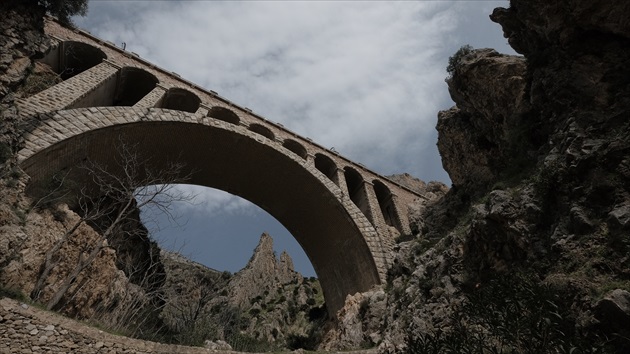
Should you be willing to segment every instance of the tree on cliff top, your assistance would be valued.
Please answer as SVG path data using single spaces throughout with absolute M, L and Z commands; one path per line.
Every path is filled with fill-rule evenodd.
M 88 0 L 25 0 L 29 3 L 36 4 L 45 8 L 48 14 L 56 16 L 61 23 L 65 25 L 72 25 L 71 17 L 76 15 L 85 16 L 87 12 L 88 4 L 87 6 Z
M 452 77 L 460 63 L 462 58 L 473 51 L 473 47 L 469 45 L 464 45 L 458 49 L 453 55 L 449 57 L 447 66 L 446 70 L 449 76 L 448 75 L 447 79 L 453 78 Z

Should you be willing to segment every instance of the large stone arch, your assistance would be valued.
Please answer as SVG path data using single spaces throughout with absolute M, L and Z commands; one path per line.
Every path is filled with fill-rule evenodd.
M 112 101 L 112 105 L 117 106 L 132 106 L 138 102 L 153 90 L 157 85 L 159 80 L 152 74 L 140 68 L 130 67 L 123 67 L 120 71 L 115 94 Z
M 173 87 L 168 90 L 162 99 L 159 105 L 161 108 L 168 109 L 186 111 L 186 112 L 195 113 L 199 107 L 202 100 L 194 93 L 185 89 L 177 87 Z
M 348 196 L 312 164 L 294 154 L 287 154 L 280 142 L 262 139 L 245 127 L 214 120 L 205 119 L 201 116 L 184 112 L 153 108 L 115 107 L 95 107 L 50 113 L 31 131 L 25 135 L 25 147 L 19 153 L 20 164 L 33 182 L 44 180 L 56 172 L 74 165 L 86 158 L 99 161 L 108 159 L 118 139 L 135 141 L 141 151 L 165 162 L 174 159 L 185 162 L 193 171 L 191 183 L 220 189 L 245 198 L 265 209 L 287 228 L 300 244 L 309 258 L 320 280 L 330 313 L 334 315 L 342 306 L 347 295 L 366 290 L 384 281 L 385 271 L 381 260 L 386 250 L 382 249 L 375 229 Z

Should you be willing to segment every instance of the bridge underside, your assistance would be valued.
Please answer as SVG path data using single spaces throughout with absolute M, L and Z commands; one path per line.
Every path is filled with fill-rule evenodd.
M 86 159 L 105 164 L 115 153 L 115 145 L 121 141 L 133 142 L 141 154 L 151 157 L 153 163 L 182 162 L 192 177 L 189 183 L 220 189 L 247 199 L 266 210 L 287 228 L 298 241 L 311 261 L 321 283 L 330 313 L 334 315 L 342 306 L 347 295 L 366 290 L 380 283 L 383 276 L 376 265 L 374 257 L 378 247 L 374 244 L 375 232 L 366 232 L 371 226 L 355 205 L 331 182 L 313 166 L 270 142 L 266 138 L 247 131 L 240 131 L 223 122 L 200 123 L 192 114 L 158 109 L 143 110 L 144 114 L 131 108 L 116 107 L 111 109 L 89 108 L 92 113 L 99 111 L 103 116 L 114 114 L 131 118 L 118 124 L 105 123 L 101 124 L 86 120 L 82 123 L 78 113 L 89 109 L 62 111 L 49 120 L 51 125 L 64 119 L 75 127 L 84 124 L 72 133 L 53 129 L 34 129 L 27 137 L 27 148 L 20 153 L 22 167 L 31 178 L 31 182 L 43 181 L 62 170 L 75 166 Z M 154 112 L 154 117 L 148 120 L 145 112 Z

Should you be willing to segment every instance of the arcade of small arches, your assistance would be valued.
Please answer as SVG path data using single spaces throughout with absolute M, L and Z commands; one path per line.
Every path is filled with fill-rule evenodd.
M 28 129 L 25 146 L 18 154 L 25 171 L 35 180 L 64 167 L 81 157 L 76 146 L 83 146 L 83 153 L 91 153 L 90 145 L 107 145 L 114 128 L 133 139 L 146 139 L 148 134 L 165 139 L 164 127 L 194 137 L 204 131 L 210 144 L 223 142 L 224 150 L 231 149 L 235 156 L 243 156 L 241 160 L 224 152 L 213 154 L 214 161 L 225 161 L 221 168 L 234 173 L 232 180 L 215 172 L 203 173 L 196 183 L 239 195 L 263 207 L 288 228 L 304 249 L 319 276 L 330 309 L 334 311 L 341 308 L 346 295 L 367 289 L 384 281 L 395 236 L 410 233 L 406 213 L 405 202 L 422 197 L 316 144 L 223 99 L 203 99 L 189 88 L 158 79 L 162 74 L 145 65 L 120 65 L 109 59 L 105 51 L 83 41 L 73 40 L 58 40 L 56 45 L 40 62 L 49 66 L 64 81 L 22 100 L 17 104 L 22 115 L 41 118 Z M 303 182 L 286 182 L 298 195 L 302 190 L 307 202 L 299 207 L 307 220 L 310 214 L 337 220 L 335 226 L 343 231 L 336 234 L 335 228 L 315 226 L 327 221 L 315 219 L 303 222 L 319 232 L 334 233 L 329 236 L 319 236 L 289 218 L 299 218 L 299 213 L 288 211 L 282 201 L 271 201 L 274 197 L 256 192 L 245 177 L 235 177 L 243 173 L 253 173 L 249 167 L 228 167 L 230 160 L 243 165 L 253 164 L 249 157 L 258 156 L 257 166 L 265 169 L 265 161 L 272 161 L 266 167 L 279 171 L 264 182 L 273 184 L 273 178 L 287 178 L 288 170 Z M 189 150 L 189 163 L 198 163 L 199 155 Z M 365 252 L 369 253 L 347 257 L 349 261 L 342 261 L 345 252 Z M 322 250 L 327 247 L 341 247 L 352 245 L 354 250 Z M 237 149 L 233 143 L 237 141 L 248 141 Z M 319 237 L 329 243 L 321 245 L 315 240 Z M 201 144 L 196 149 L 203 149 L 202 139 L 190 144 Z M 301 202 L 293 196 L 286 203 Z M 313 208 L 327 208 L 327 211 L 313 211 Z M 348 242 L 338 239 L 347 236 Z M 167 144 L 169 149 L 177 148 Z

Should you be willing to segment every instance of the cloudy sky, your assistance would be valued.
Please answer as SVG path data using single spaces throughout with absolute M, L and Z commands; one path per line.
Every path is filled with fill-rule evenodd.
M 75 19 L 76 24 L 92 33 L 138 54 L 142 57 L 220 95 L 327 147 L 333 147 L 342 154 L 384 175 L 407 172 L 426 181 L 437 180 L 449 184 L 448 175 L 443 171 L 436 145 L 437 137 L 435 129 L 438 111 L 452 106 L 444 80 L 448 57 L 464 44 L 480 47 L 492 47 L 503 53 L 512 53 L 499 26 L 487 19 L 493 8 L 508 5 L 508 1 L 168 1 L 90 0 L 88 16 Z M 286 249 L 294 258 L 297 269 L 309 276 L 315 275 L 307 258 L 288 232 L 268 214 L 245 200 L 208 188 L 183 187 L 198 194 L 195 204 L 179 206 L 181 217 L 178 227 L 163 224 L 155 236 L 163 244 L 215 269 L 237 271 L 245 265 L 262 232 L 267 231 L 274 237 L 278 253 Z

